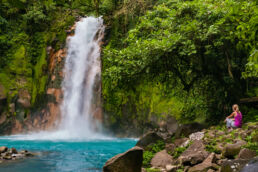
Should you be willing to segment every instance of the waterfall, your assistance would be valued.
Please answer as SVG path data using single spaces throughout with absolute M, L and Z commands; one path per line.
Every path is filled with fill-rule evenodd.
M 104 31 L 104 27 L 102 18 L 87 17 L 76 23 L 76 27 L 74 36 L 69 37 L 67 43 L 68 52 L 65 63 L 64 72 L 64 79 L 62 84 L 62 88 L 64 93 L 63 102 L 61 106 L 61 122 L 58 130 L 62 133 L 70 137 L 77 137 L 90 138 L 96 136 L 96 132 L 97 122 L 93 118 L 94 105 L 92 104 L 94 92 L 94 85 L 96 84 L 96 80 L 100 77 L 101 73 L 100 50 L 100 42 L 103 36 Z

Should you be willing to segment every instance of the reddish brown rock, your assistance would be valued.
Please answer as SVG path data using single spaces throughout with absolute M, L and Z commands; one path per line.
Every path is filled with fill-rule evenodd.
M 172 164 L 173 160 L 172 156 L 169 155 L 166 151 L 167 150 L 163 150 L 155 154 L 151 161 L 151 166 L 157 168 L 159 167 L 166 168 L 166 165 Z
M 141 172 L 141 168 L 143 159 L 143 149 L 137 146 L 136 146 L 124 153 L 116 155 L 116 156 L 108 160 L 105 164 L 103 168 L 103 172 Z
M 29 90 L 19 90 L 18 97 L 19 95 L 18 101 L 17 99 L 18 104 L 19 104 L 25 108 L 29 108 L 31 105 L 30 103 L 31 97 L 28 91 Z

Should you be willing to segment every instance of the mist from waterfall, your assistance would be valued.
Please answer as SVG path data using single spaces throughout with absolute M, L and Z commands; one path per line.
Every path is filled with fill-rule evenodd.
M 100 77 L 101 73 L 100 52 L 100 42 L 103 36 L 104 29 L 103 22 L 102 18 L 87 17 L 82 19 L 76 23 L 76 27 L 74 36 L 69 37 L 67 44 L 68 51 L 65 63 L 64 72 L 65 76 L 63 82 L 62 87 L 64 94 L 63 102 L 61 106 L 61 122 L 59 128 L 60 134 L 64 134 L 70 137 L 78 137 L 89 138 L 96 137 L 96 128 L 98 128 L 98 124 L 93 118 L 93 112 L 92 105 L 94 86 L 96 79 Z

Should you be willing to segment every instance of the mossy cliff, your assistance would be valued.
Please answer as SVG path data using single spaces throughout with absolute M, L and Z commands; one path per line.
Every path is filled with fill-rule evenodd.
M 50 71 L 50 62 L 51 58 L 57 58 L 55 54 L 58 50 L 64 48 L 67 35 L 67 31 L 74 23 L 78 14 L 74 11 L 59 6 L 50 1 L 36 2 L 38 1 L 20 1 L 14 2 L 3 1 L 1 4 L 1 35 L 0 39 L 1 49 L 0 76 L 0 91 L 1 99 L 0 106 L 1 118 L 0 133 L 20 132 L 28 127 L 25 123 L 32 123 L 31 119 L 41 115 L 47 112 L 41 112 L 41 110 L 47 107 L 47 103 L 57 101 L 46 95 L 48 87 L 60 88 L 60 84 L 61 76 L 55 73 L 62 71 L 62 62 L 56 61 L 56 68 Z M 33 124 L 29 125 L 33 128 Z
M 231 105 L 235 103 L 242 103 L 242 98 L 257 97 L 258 58 L 257 43 L 257 6 L 255 1 L 241 1 L 236 0 L 228 1 L 197 0 L 191 1 L 161 0 L 156 1 L 152 0 L 117 0 L 55 0 L 17 0 L 11 1 L 1 0 L 0 23 L 1 28 L 0 45 L 1 60 L 0 65 L 0 133 L 20 131 L 21 128 L 30 129 L 42 123 L 47 124 L 43 128 L 51 126 L 54 120 L 58 119 L 58 105 L 62 97 L 61 87 L 63 60 L 65 56 L 65 42 L 67 35 L 72 33 L 69 29 L 75 22 L 78 16 L 84 16 L 91 15 L 98 16 L 102 15 L 106 25 L 106 31 L 102 54 L 102 93 L 104 113 L 104 125 L 117 133 L 123 134 L 127 131 L 127 135 L 140 135 L 147 129 L 157 126 L 159 122 L 173 116 L 183 123 L 198 122 L 215 123 L 224 118 L 226 114 L 231 113 Z M 257 120 L 257 106 L 255 101 L 247 104 L 241 104 L 240 108 L 244 116 L 244 120 Z M 55 118 L 50 117 L 53 112 Z

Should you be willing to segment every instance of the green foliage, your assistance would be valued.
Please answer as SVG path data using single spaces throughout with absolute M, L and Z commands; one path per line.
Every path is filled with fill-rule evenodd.
M 147 151 L 144 151 L 143 156 L 143 166 L 146 167 L 150 167 L 150 162 L 151 160 L 157 152 L 159 152 L 165 148 L 165 143 L 161 141 L 156 141 L 158 142 L 154 144 L 147 147 Z
M 248 59 L 248 63 L 246 65 L 246 70 L 247 71 L 243 72 L 243 76 L 244 78 L 248 78 L 253 77 L 258 78 L 258 51 L 256 48 L 252 53 Z
M 212 153 L 213 152 L 217 154 L 221 153 L 220 150 L 219 151 L 216 147 L 217 143 L 216 140 L 212 140 L 212 141 L 208 143 L 210 144 L 206 144 L 205 147 L 205 148 L 207 151 Z
M 161 172 L 161 170 L 159 169 L 147 168 L 146 167 L 146 171 L 149 172 Z
M 247 141 L 247 144 L 243 147 L 256 151 L 256 154 L 258 154 L 258 143 L 252 140 L 253 137 L 256 137 L 257 139 L 258 132 L 256 131 L 255 131 L 250 134 L 252 135 L 247 136 L 245 140 Z
M 124 116 L 123 109 L 129 110 L 133 115 L 133 119 L 146 119 L 140 123 L 145 123 L 149 121 L 149 117 L 154 115 L 159 117 L 165 114 L 171 114 L 179 119 L 183 122 L 189 122 L 194 120 L 203 122 L 206 118 L 210 123 L 214 123 L 223 118 L 225 113 L 229 113 L 228 109 L 224 107 L 229 107 L 241 97 L 245 96 L 245 81 L 241 79 L 241 73 L 245 76 L 249 68 L 245 69 L 246 66 L 252 66 L 250 71 L 254 71 L 253 59 L 257 59 L 254 52 L 257 45 L 257 40 L 256 28 L 258 23 L 257 16 L 257 7 L 255 1 L 216 1 L 209 0 L 204 2 L 200 0 L 188 1 L 180 1 L 170 0 L 163 3 L 157 3 L 153 10 L 147 11 L 139 20 L 134 28 L 128 31 L 126 38 L 120 40 L 121 36 L 117 34 L 103 50 L 103 94 L 105 102 L 105 108 L 111 115 L 114 122 L 120 121 Z M 148 100 L 140 102 L 139 101 L 143 94 Z M 153 90 L 155 82 L 161 89 Z M 142 87 L 142 82 L 145 88 L 140 91 L 137 89 Z M 174 106 L 178 107 L 174 111 L 169 108 Z M 248 57 L 250 63 L 246 64 Z M 154 101 L 156 105 L 151 105 Z M 145 95 L 142 93 L 146 91 Z M 112 42 L 113 39 L 116 43 Z
M 143 167 L 150 167 L 150 162 L 153 157 L 154 157 L 154 153 L 151 151 L 144 151 L 143 156 Z
M 188 147 L 178 147 L 176 148 L 175 149 L 173 155 L 174 158 L 178 158 L 187 148 Z

